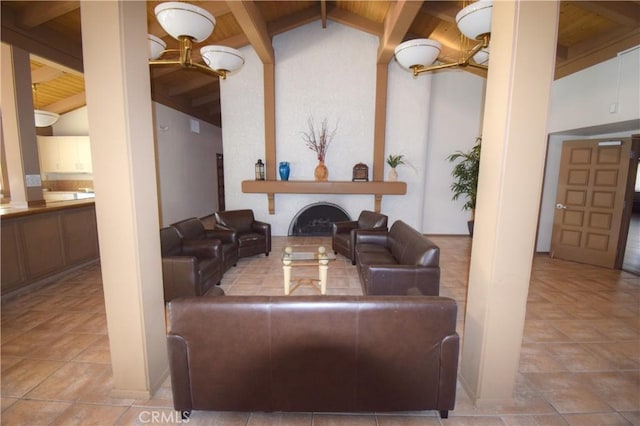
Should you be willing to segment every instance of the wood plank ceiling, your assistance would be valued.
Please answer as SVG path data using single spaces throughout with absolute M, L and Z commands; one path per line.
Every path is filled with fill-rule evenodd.
M 274 61 L 270 40 L 273 36 L 312 22 L 326 27 L 328 21 L 337 22 L 380 37 L 383 44 L 379 56 L 388 56 L 397 43 L 403 40 L 421 37 L 434 38 L 444 45 L 440 59 L 447 62 L 458 60 L 461 49 L 473 44 L 461 36 L 455 24 L 455 16 L 464 4 L 460 1 L 431 1 L 417 2 L 416 13 L 411 12 L 409 30 L 391 36 L 383 34 L 386 23 L 405 18 L 395 16 L 403 10 L 411 10 L 394 1 L 322 1 L 190 1 L 211 12 L 217 19 L 216 29 L 207 40 L 197 45 L 195 51 L 206 44 L 220 44 L 236 48 L 252 44 L 262 62 Z M 85 105 L 82 65 L 80 1 L 1 1 L 2 22 L 1 35 L 2 41 L 32 52 L 32 81 L 37 84 L 37 98 L 34 102 L 38 108 L 64 114 Z M 619 52 L 640 44 L 640 1 L 561 1 L 555 78 L 559 78 L 614 57 Z M 215 125 L 221 125 L 220 112 L 219 79 L 197 71 L 170 67 L 151 67 L 151 84 L 153 100 Z M 177 42 L 165 33 L 157 22 L 153 10 L 160 1 L 147 1 L 148 32 L 164 39 L 170 48 L 177 48 Z M 407 27 L 406 22 L 397 27 Z

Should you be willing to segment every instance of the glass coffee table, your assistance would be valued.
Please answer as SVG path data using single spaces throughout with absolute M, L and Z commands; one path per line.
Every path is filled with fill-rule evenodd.
M 299 286 L 304 283 L 310 283 L 319 287 L 321 295 L 326 295 L 326 290 L 328 266 L 329 262 L 335 260 L 336 256 L 331 251 L 327 251 L 324 246 L 298 245 L 291 245 L 284 248 L 282 252 L 281 259 L 283 264 L 284 280 L 284 294 L 288 295 Z M 297 284 L 291 289 L 291 269 L 295 266 L 315 266 L 318 265 L 319 275 L 319 280 L 306 278 L 296 280 Z

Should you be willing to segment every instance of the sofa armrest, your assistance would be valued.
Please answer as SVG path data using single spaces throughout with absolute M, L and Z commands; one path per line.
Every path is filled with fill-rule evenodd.
M 196 296 L 196 284 L 198 280 L 197 264 L 198 260 L 193 256 L 171 256 L 162 258 L 163 285 L 164 289 L 165 301 L 169 301 L 177 297 Z
M 438 410 L 453 410 L 455 406 L 455 402 L 459 351 L 459 336 L 457 333 L 447 336 L 442 340 L 441 347 L 439 383 L 438 400 Z
M 171 381 L 174 407 L 176 411 L 189 412 L 192 410 L 192 400 L 190 379 L 189 364 L 187 353 L 187 344 L 182 336 L 174 335 L 167 335 L 167 347 L 168 351 Z M 169 309 L 171 308 L 171 304 L 169 304 Z
M 388 232 L 381 232 L 380 230 L 368 229 L 362 229 L 355 233 L 355 244 L 375 244 L 387 247 L 388 241 Z
M 362 265 L 361 267 L 367 286 L 366 291 L 367 295 L 396 295 L 419 294 L 431 296 L 439 296 L 439 291 L 440 271 L 439 267 L 429 267 L 410 265 Z
M 332 225 L 332 235 L 335 235 L 339 233 L 347 233 L 356 228 L 357 228 L 358 224 L 357 221 L 342 221 L 340 222 L 334 222 Z
M 216 239 L 208 239 L 204 240 L 191 240 L 183 241 L 182 250 L 183 255 L 194 256 L 199 259 L 204 259 L 217 257 L 221 256 L 222 251 L 221 248 L 221 241 Z
M 218 239 L 223 243 L 237 243 L 237 233 L 229 228 L 223 227 L 219 225 L 215 225 L 217 226 L 213 229 L 209 229 L 205 231 L 205 235 L 207 238 Z
M 270 230 L 271 226 L 269 223 L 258 221 L 254 221 L 252 224 L 252 230 L 255 232 L 264 234 L 265 236 L 269 236 L 270 234 Z

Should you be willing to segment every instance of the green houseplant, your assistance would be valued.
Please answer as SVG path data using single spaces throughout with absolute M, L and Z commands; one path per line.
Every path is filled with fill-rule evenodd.
M 397 181 L 397 171 L 395 170 L 397 166 L 405 164 L 403 159 L 405 155 L 399 154 L 401 155 L 389 155 L 387 159 L 386 158 L 386 162 L 391 168 L 388 174 L 388 181 Z
M 447 157 L 450 162 L 455 163 L 451 173 L 455 180 L 451 185 L 451 189 L 453 193 L 452 200 L 457 200 L 461 195 L 467 198 L 462 210 L 471 210 L 471 219 L 468 223 L 469 231 L 470 235 L 473 235 L 473 227 L 476 204 L 477 189 L 482 137 L 477 137 L 475 145 L 468 152 L 457 151 Z

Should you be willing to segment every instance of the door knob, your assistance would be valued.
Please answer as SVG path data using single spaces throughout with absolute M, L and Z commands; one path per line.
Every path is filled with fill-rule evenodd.
M 557 204 L 556 205 L 556 209 L 567 209 L 567 206 L 564 205 L 560 203 L 559 203 Z

